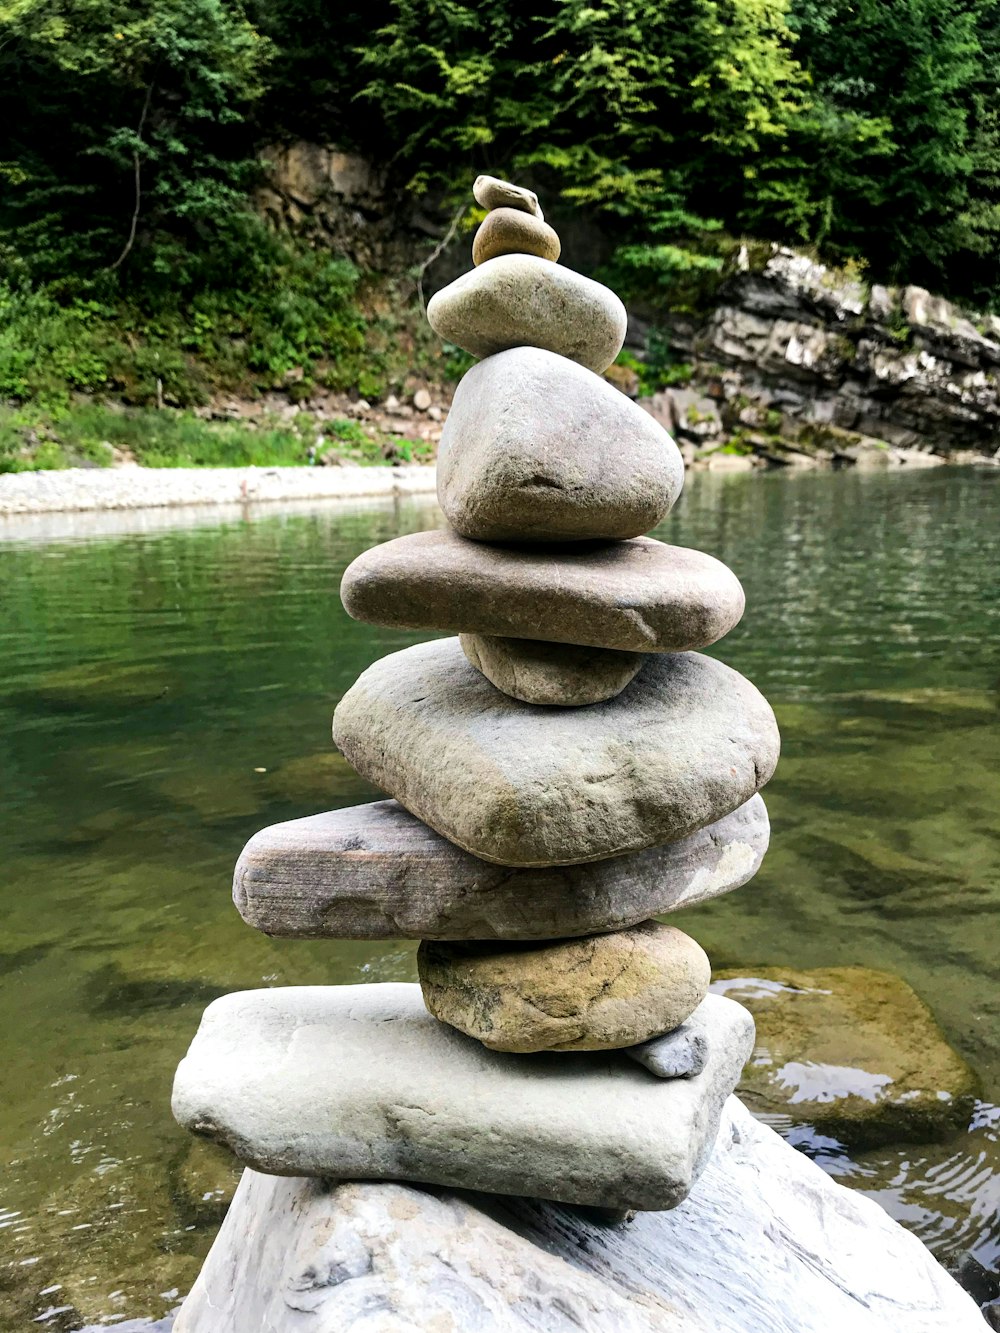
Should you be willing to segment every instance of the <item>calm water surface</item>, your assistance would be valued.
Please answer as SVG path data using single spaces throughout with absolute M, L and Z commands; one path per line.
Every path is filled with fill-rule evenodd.
M 231 989 L 273 984 L 413 979 L 412 945 L 270 941 L 243 926 L 229 901 L 230 871 L 245 840 L 262 825 L 373 796 L 331 751 L 328 723 L 336 701 L 369 662 L 420 637 L 354 624 L 336 595 L 344 566 L 368 545 L 439 522 L 430 505 L 363 511 L 258 512 L 249 518 L 120 537 L 0 541 L 0 782 L 6 815 L 1 825 L 0 1026 L 5 1035 L 0 1122 L 1 1329 L 55 1328 L 165 1314 L 187 1289 L 211 1240 L 230 1166 L 214 1149 L 187 1140 L 168 1115 L 170 1079 L 208 1000 Z M 684 915 L 719 967 L 864 965 L 899 972 L 923 997 L 982 1080 L 983 1099 L 969 1132 L 944 1145 L 869 1153 L 852 1161 L 827 1144 L 824 1165 L 877 1197 L 965 1275 L 998 1269 L 1000 1005 L 996 982 L 1000 904 L 1000 586 L 1000 471 L 942 469 L 910 475 L 696 476 L 660 536 L 713 552 L 737 570 L 749 596 L 745 621 L 716 651 L 762 688 L 779 713 L 785 755 L 768 792 L 773 848 L 752 887 Z

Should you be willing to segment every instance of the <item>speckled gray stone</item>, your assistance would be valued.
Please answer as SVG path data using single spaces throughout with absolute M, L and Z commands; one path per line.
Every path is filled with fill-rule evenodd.
M 469 661 L 499 689 L 514 698 L 541 706 L 583 706 L 605 701 L 618 695 L 635 677 L 646 655 L 613 650 L 533 640 L 471 634 L 462 634 L 459 641 Z
M 575 543 L 559 549 L 502 547 L 469 540 L 447 531 L 430 531 L 400 537 L 365 551 L 347 568 L 339 591 L 345 608 L 354 619 L 391 627 L 473 633 L 585 645 L 634 652 L 685 651 L 710 645 L 728 633 L 742 617 L 745 599 L 739 580 L 723 563 L 704 553 L 642 537 L 623 542 L 595 544 Z
M 437 471 L 438 497 L 449 524 L 464 536 L 485 541 L 561 541 L 634 538 L 661 523 L 679 495 L 685 478 L 682 456 L 668 433 L 648 414 L 602 378 L 565 357 L 534 347 L 520 347 L 491 356 L 469 371 L 459 385 L 439 445 Z
M 755 875 L 768 846 L 769 826 L 763 799 L 756 795 L 731 814 L 683 839 L 631 855 L 574 866 L 515 870 L 481 861 L 443 838 L 393 800 L 336 810 L 271 826 L 255 834 L 238 858 L 232 896 L 245 922 L 269 935 L 304 938 L 391 939 L 548 939 L 611 930 L 707 900 L 740 887 Z
M 543 221 L 543 213 L 536 194 L 526 188 L 500 178 L 483 173 L 477 177 L 473 185 L 473 196 L 480 206 L 489 210 L 500 208 L 510 208 L 523 211 Z
M 627 1054 L 658 1077 L 667 1079 L 689 1077 L 699 1074 L 704 1068 L 708 1058 L 707 1041 L 704 1034 L 693 1029 L 687 1024 L 682 1024 L 674 1030 L 627 1049 Z M 747 1012 L 746 1017 L 752 1043 L 754 1023 L 751 1015 Z
M 655 1080 L 620 1051 L 521 1055 L 495 1053 L 428 1015 L 416 984 L 386 983 L 350 986 L 276 988 L 230 994 L 211 1003 L 174 1081 L 173 1112 L 182 1125 L 230 1147 L 245 1165 L 274 1174 L 415 1181 L 610 1207 L 668 1209 L 684 1199 L 711 1152 L 721 1110 L 750 1051 L 739 1006 L 721 997 L 708 996 L 688 1021 L 703 1025 L 709 1033 L 710 1064 L 695 1080 Z
M 679 1026 L 707 996 L 712 967 L 702 947 L 687 934 L 665 923 L 646 921 L 624 930 L 586 937 L 522 943 L 424 941 L 418 951 L 418 977 L 428 1011 L 493 1050 L 521 1053 L 544 1051 L 590 1051 L 630 1047 Z
M 569 358 L 600 374 L 616 359 L 625 339 L 627 317 L 624 305 L 610 289 L 563 266 L 533 255 L 503 255 L 481 264 L 436 293 L 428 304 L 426 317 L 439 336 L 480 358 L 514 347 L 529 346 L 544 348 Z
M 474 237 L 472 251 L 473 261 L 476 266 L 503 254 L 531 254 L 555 263 L 562 251 L 559 236 L 548 224 L 520 209 L 503 207 L 492 210 L 480 225 Z
M 694 652 L 651 656 L 630 686 L 611 701 L 584 709 L 543 710 L 501 694 L 466 659 L 456 638 L 415 645 L 373 663 L 343 697 L 334 714 L 333 739 L 358 772 L 450 840 L 484 860 L 511 866 L 550 866 L 598 860 L 683 838 L 739 807 L 769 780 L 778 759 L 779 739 L 771 708 L 751 683 L 722 663 Z

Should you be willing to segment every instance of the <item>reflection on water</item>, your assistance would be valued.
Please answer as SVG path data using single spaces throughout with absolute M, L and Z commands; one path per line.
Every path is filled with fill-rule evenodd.
M 14 542 L 0 548 L 0 779 L 7 815 L 0 829 L 4 913 L 0 933 L 0 1023 L 8 1036 L 0 1109 L 4 1170 L 0 1223 L 12 1265 L 0 1288 L 0 1327 L 69 1329 L 102 1318 L 163 1315 L 190 1284 L 210 1241 L 230 1164 L 189 1142 L 168 1116 L 170 1078 L 208 1000 L 237 986 L 413 978 L 411 944 L 269 941 L 242 925 L 228 898 L 231 870 L 244 841 L 261 825 L 371 798 L 371 792 L 328 747 L 333 704 L 369 662 L 420 637 L 354 624 L 336 596 L 343 566 L 367 545 L 439 522 L 434 509 L 415 504 L 350 513 L 331 508 L 91 540 Z M 721 968 L 867 966 L 898 972 L 920 993 L 983 1082 L 983 1101 L 971 1131 L 952 1143 L 851 1157 L 800 1128 L 788 1131 L 843 1180 L 866 1190 L 922 1235 L 948 1265 L 997 1268 L 1000 1066 L 995 924 L 1000 890 L 998 598 L 1000 473 L 938 470 L 914 475 L 698 476 L 659 535 L 713 552 L 737 570 L 749 594 L 746 620 L 716 651 L 757 682 L 777 708 L 785 755 L 768 793 L 773 847 L 758 878 L 743 891 L 681 915 Z

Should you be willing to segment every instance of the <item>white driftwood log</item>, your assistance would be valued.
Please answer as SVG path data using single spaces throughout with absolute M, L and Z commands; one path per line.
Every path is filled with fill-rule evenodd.
M 385 1183 L 338 1183 L 246 1173 L 212 1252 L 175 1325 L 174 1333 L 421 1333 L 782 1333 L 978 1333 L 985 1327 L 977 1307 L 921 1245 L 871 1201 L 840 1186 L 748 1114 L 734 1097 L 727 1105 L 715 1153 L 690 1198 L 672 1212 L 640 1215 L 630 1224 L 606 1225 L 581 1210 L 535 1201 L 450 1193 Z

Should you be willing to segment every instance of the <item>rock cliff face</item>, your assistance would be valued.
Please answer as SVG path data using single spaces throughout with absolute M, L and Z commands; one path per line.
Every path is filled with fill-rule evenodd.
M 692 391 L 673 392 L 677 433 L 703 448 L 730 439 L 770 461 L 793 464 L 803 460 L 895 462 L 933 461 L 934 457 L 995 457 L 1000 451 L 1000 317 L 971 315 L 921 288 L 870 287 L 855 274 L 834 269 L 778 245 L 742 245 L 706 313 L 667 316 L 673 350 L 693 367 Z M 644 342 L 644 322 L 635 321 L 629 335 L 633 342 Z

